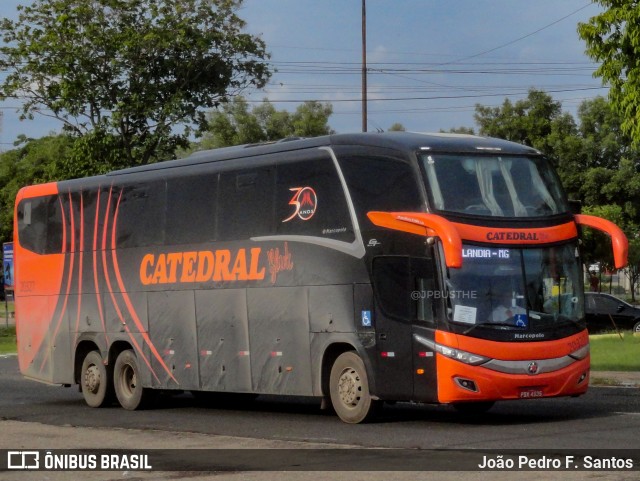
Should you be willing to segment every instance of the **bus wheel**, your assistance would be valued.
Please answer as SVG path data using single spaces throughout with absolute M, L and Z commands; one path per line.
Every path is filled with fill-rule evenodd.
M 370 396 L 367 376 L 363 361 L 353 350 L 342 354 L 337 358 L 332 367 L 330 377 L 330 396 L 333 407 L 340 419 L 345 422 L 354 424 L 362 422 L 373 416 L 377 404 Z
M 150 401 L 153 394 L 152 390 L 142 387 L 140 374 L 140 370 L 136 355 L 132 350 L 125 350 L 119 354 L 116 360 L 114 370 L 114 385 L 116 396 L 120 404 L 124 409 L 131 410 L 142 409 L 147 406 Z
M 481 402 L 458 402 L 452 404 L 455 409 L 459 412 L 465 414 L 481 414 L 486 412 L 492 408 L 495 403 L 494 401 L 483 401 Z
M 86 403 L 91 407 L 103 407 L 109 405 L 113 399 L 113 388 L 107 366 L 104 365 L 102 357 L 98 351 L 89 351 L 83 361 L 80 380 L 81 390 Z

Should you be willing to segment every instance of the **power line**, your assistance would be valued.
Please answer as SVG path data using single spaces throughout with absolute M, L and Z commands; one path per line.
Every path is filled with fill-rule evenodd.
M 530 33 L 498 46 L 475 54 L 461 58 L 461 59 L 442 64 L 442 65 L 446 65 L 456 63 L 465 60 L 478 57 L 495 51 L 511 45 L 536 34 L 554 25 L 579 12 L 592 5 L 594 2 L 589 2 L 576 10 L 564 16 L 559 19 L 544 26 Z
M 378 108 L 374 110 L 370 110 L 370 114 L 402 113 L 400 114 L 421 114 L 435 112 L 473 112 L 476 110 L 477 104 L 472 105 L 450 106 L 440 106 L 405 108 L 401 109 L 391 108 Z M 592 100 L 594 97 L 571 97 L 573 98 L 559 99 L 554 100 L 562 104 L 583 102 L 587 100 Z M 354 110 L 341 110 L 332 114 L 337 115 L 355 115 L 360 113 L 360 111 Z M 501 107 L 502 103 L 485 104 L 482 106 L 492 108 Z
M 369 98 L 370 102 L 391 101 L 408 101 L 431 100 L 457 99 L 505 96 L 505 93 L 483 93 L 475 95 L 447 95 L 420 97 L 407 97 Z M 563 89 L 545 90 L 546 93 L 555 93 L 598 90 L 602 90 L 608 87 L 588 87 L 572 89 Z M 276 100 L 268 100 L 273 103 L 303 103 L 310 99 L 278 99 Z M 358 102 L 362 99 L 356 98 L 350 99 L 342 99 L 322 100 L 324 101 L 334 103 Z M 260 103 L 264 100 L 256 100 L 246 99 L 250 103 Z M 523 95 L 528 94 L 528 90 L 519 93 Z M 512 93 L 509 95 L 517 95 L 517 93 Z

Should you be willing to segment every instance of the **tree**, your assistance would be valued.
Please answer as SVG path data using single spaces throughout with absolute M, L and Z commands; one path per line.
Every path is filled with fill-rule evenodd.
M 395 131 L 402 131 L 402 132 L 406 131 L 406 129 L 402 123 L 394 123 L 389 127 L 388 131 L 392 132 Z
M 293 130 L 292 136 L 312 137 L 331 134 L 333 131 L 328 124 L 328 119 L 334 111 L 330 103 L 323 104 L 317 101 L 307 101 L 297 107 L 291 119 Z
M 18 148 L 0 154 L 0 238 L 2 242 L 12 241 L 14 204 L 17 192 L 21 187 L 31 184 L 51 181 L 56 179 L 56 166 L 59 159 L 67 157 L 73 147 L 73 139 L 68 135 L 53 135 L 34 140 L 29 140 Z
M 583 256 L 587 265 L 592 264 L 600 261 L 605 269 L 613 268 L 613 255 L 610 241 L 607 235 L 597 230 L 586 228 L 583 232 Z M 586 206 L 582 209 L 582 213 L 607 219 L 619 226 L 623 228 L 626 223 L 622 209 L 620 206 L 608 204 L 610 205 L 590 206 Z
M 560 102 L 554 101 L 550 94 L 531 88 L 526 99 L 520 100 L 514 104 L 506 98 L 501 107 L 491 107 L 476 105 L 476 112 L 474 116 L 476 122 L 480 127 L 480 134 L 504 139 L 524 144 L 544 151 L 549 149 L 546 142 L 553 129 L 554 122 L 558 119 L 562 119 Z
M 62 122 L 64 131 L 81 140 L 76 146 L 76 158 L 91 156 L 91 161 L 79 169 L 67 164 L 65 169 L 71 174 L 86 175 L 111 168 L 153 162 L 171 157 L 177 148 L 187 146 L 190 133 L 207 126 L 203 109 L 212 108 L 251 86 L 261 88 L 270 77 L 264 41 L 241 31 L 246 24 L 235 13 L 243 0 L 35 0 L 31 6 L 19 7 L 19 21 L 3 19 L 0 24 L 4 44 L 1 48 L 0 68 L 9 72 L 0 88 L 3 96 L 23 98 L 22 117 L 31 117 L 37 113 L 54 117 Z
M 637 60 L 640 56 L 640 11 L 637 0 L 595 0 L 607 10 L 578 25 L 578 34 L 586 43 L 586 53 L 595 61 L 600 64 L 594 74 L 610 86 L 609 96 L 614 107 L 623 118 L 621 125 L 623 130 L 630 136 L 635 146 L 640 146 L 640 65 Z
M 471 128 L 462 126 L 460 127 L 450 128 L 447 133 L 452 133 L 468 135 L 475 135 L 475 132 L 473 128 Z M 441 130 L 441 132 L 446 132 L 442 130 Z
M 208 132 L 203 135 L 203 139 L 201 143 L 201 148 L 206 149 L 260 142 L 268 140 L 259 122 L 258 117 L 249 112 L 249 105 L 243 97 L 235 97 L 232 102 L 223 105 L 221 111 L 211 113 L 209 119 Z M 267 114 L 266 110 L 263 115 Z
M 334 133 L 328 125 L 328 119 L 332 112 L 331 104 L 322 104 L 316 101 L 308 101 L 298 106 L 295 112 L 279 111 L 266 99 L 259 105 L 250 110 L 248 102 L 242 97 L 238 95 L 233 101 L 223 105 L 221 111 L 217 111 L 210 114 L 208 131 L 204 136 L 199 148 L 204 149 L 280 140 L 289 137 L 312 137 Z
M 622 120 L 609 101 L 603 97 L 599 96 L 595 98 L 583 101 L 578 108 L 579 130 L 583 143 L 586 166 L 593 167 L 615 168 L 623 158 L 635 155 L 631 145 L 631 140 L 621 129 Z

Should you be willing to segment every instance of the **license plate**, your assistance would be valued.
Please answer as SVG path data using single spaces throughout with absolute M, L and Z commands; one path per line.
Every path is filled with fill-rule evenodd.
M 524 399 L 539 398 L 544 396 L 543 391 L 541 388 L 525 388 L 520 390 L 519 397 L 522 399 Z

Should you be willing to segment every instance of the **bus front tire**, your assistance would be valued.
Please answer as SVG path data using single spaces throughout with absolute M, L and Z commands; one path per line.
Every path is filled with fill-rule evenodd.
M 91 351 L 86 354 L 82 364 L 80 384 L 82 393 L 85 401 L 88 406 L 96 408 L 104 407 L 110 405 L 113 400 L 113 385 L 111 381 L 110 371 L 103 361 L 102 357 L 98 351 Z
M 362 360 L 353 350 L 342 354 L 337 358 L 332 367 L 330 377 L 330 396 L 332 405 L 339 418 L 346 423 L 354 424 L 372 419 L 379 404 L 371 398 L 366 371 Z
M 125 350 L 119 354 L 116 360 L 114 370 L 114 386 L 117 399 L 121 406 L 127 410 L 134 410 L 143 409 L 149 405 L 153 396 L 153 391 L 147 388 L 143 388 L 140 373 L 140 369 L 136 354 L 131 350 Z

